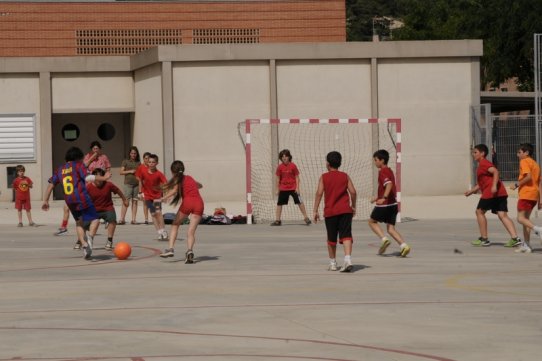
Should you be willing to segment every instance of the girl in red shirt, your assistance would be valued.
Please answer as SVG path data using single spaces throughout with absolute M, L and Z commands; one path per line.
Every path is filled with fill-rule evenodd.
M 180 226 L 186 218 L 190 217 L 190 220 L 187 233 L 187 250 L 185 256 L 185 263 L 189 264 L 193 263 L 194 256 L 193 249 L 195 242 L 195 234 L 202 217 L 204 209 L 204 202 L 198 190 L 203 186 L 190 176 L 184 174 L 185 168 L 182 161 L 176 160 L 171 165 L 172 177 L 164 187 L 168 191 L 161 199 L 166 200 L 171 197 L 173 198 L 170 204 L 175 205 L 182 199 L 180 207 L 172 224 L 169 236 L 169 248 L 165 249 L 159 256 L 165 258 L 174 256 L 174 247 L 178 232 Z

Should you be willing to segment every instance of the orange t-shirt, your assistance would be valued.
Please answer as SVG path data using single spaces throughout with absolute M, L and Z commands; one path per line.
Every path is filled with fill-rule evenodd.
M 529 157 L 524 159 L 520 160 L 520 172 L 518 180 L 520 181 L 525 178 L 527 174 L 531 174 L 531 180 L 527 183 L 523 185 L 519 188 L 519 199 L 538 201 L 539 199 L 540 166 L 531 158 Z

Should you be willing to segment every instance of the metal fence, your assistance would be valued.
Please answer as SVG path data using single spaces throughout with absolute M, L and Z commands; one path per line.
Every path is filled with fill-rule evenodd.
M 498 116 L 492 115 L 488 104 L 472 107 L 471 112 L 472 136 L 472 146 L 481 143 L 488 145 L 490 152 L 487 158 L 494 163 L 499 170 L 501 180 L 506 181 L 513 181 L 517 179 L 519 168 L 519 161 L 517 157 L 517 152 L 518 148 L 521 143 L 532 143 L 537 150 L 537 128 L 539 133 L 542 128 L 540 124 L 537 126 L 536 116 L 532 115 L 504 115 Z M 473 161 L 473 185 L 475 182 L 475 170 L 477 165 Z M 532 158 L 537 158 L 535 153 Z

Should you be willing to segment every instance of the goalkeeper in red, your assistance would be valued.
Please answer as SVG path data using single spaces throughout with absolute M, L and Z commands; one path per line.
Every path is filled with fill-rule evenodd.
M 278 194 L 278 198 L 276 210 L 276 220 L 270 226 L 281 226 L 282 205 L 287 205 L 290 195 L 293 199 L 295 204 L 298 205 L 304 219 L 306 225 L 310 225 L 311 222 L 307 215 L 305 206 L 301 198 L 299 190 L 300 183 L 299 176 L 300 173 L 297 167 L 292 161 L 292 155 L 288 149 L 284 149 L 279 154 L 279 160 L 281 161 L 276 170 L 276 178 Z
M 389 159 L 389 153 L 382 149 L 377 151 L 373 155 L 373 159 L 375 166 L 379 169 L 378 180 L 378 187 L 377 196 L 372 199 L 370 203 L 376 203 L 368 222 L 372 231 L 381 238 L 381 244 L 378 253 L 380 255 L 384 254 L 391 242 L 386 236 L 378 223 L 386 223 L 388 233 L 400 246 L 400 257 L 406 257 L 410 251 L 410 247 L 405 243 L 400 233 L 396 230 L 395 225 L 398 212 L 398 206 L 396 198 L 396 192 L 395 177 L 393 171 L 387 166 Z

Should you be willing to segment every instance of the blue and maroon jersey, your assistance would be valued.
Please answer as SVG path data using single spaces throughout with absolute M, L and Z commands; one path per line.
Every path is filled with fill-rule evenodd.
M 91 205 L 93 205 L 85 184 L 85 178 L 90 173 L 82 161 L 73 161 L 72 162 L 68 162 L 56 169 L 53 175 L 48 181 L 54 185 L 61 183 L 66 203 L 71 209 L 80 210 L 86 209 Z

